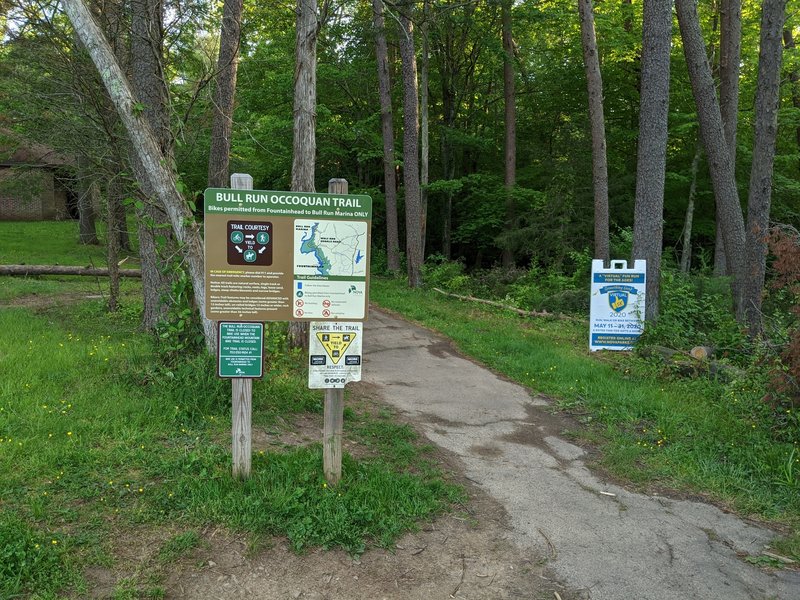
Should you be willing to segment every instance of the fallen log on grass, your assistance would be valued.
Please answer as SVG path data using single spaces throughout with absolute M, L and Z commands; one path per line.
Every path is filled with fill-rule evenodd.
M 639 354 L 646 358 L 658 358 L 672 371 L 683 377 L 691 377 L 706 376 L 728 382 L 743 378 L 746 374 L 743 370 L 731 365 L 710 359 L 714 349 L 703 346 L 695 346 L 690 353 L 661 346 L 654 345 L 652 346 L 645 346 L 639 349 Z
M 707 346 L 694 346 L 690 351 L 691 356 L 696 359 L 701 360 L 708 360 L 712 359 L 714 352 L 714 348 Z
M 470 296 L 464 296 L 447 292 L 438 288 L 433 287 L 433 290 L 441 294 L 461 300 L 475 302 L 485 304 L 514 312 L 521 316 L 528 317 L 538 317 L 551 318 L 563 320 L 567 320 L 577 322 L 583 322 L 586 320 L 559 313 L 553 313 L 545 311 L 528 311 L 497 302 Z
M 71 266 L 53 265 L 0 265 L 0 275 L 17 276 L 50 275 L 105 276 L 109 276 L 109 268 L 97 267 Z M 141 278 L 141 270 L 135 269 L 119 269 L 118 273 L 120 277 L 126 277 Z

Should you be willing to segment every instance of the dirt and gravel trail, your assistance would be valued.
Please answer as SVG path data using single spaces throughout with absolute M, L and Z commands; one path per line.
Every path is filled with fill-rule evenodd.
M 435 459 L 466 488 L 470 502 L 401 538 L 392 550 L 370 549 L 358 559 L 339 551 L 316 550 L 297 556 L 280 539 L 252 548 L 252 540 L 220 530 L 203 531 L 204 548 L 172 568 L 164 581 L 167 599 L 327 600 L 514 600 L 796 600 L 800 598 L 800 571 L 764 571 L 742 559 L 745 554 L 758 554 L 776 533 L 702 502 L 633 492 L 588 469 L 587 451 L 565 440 L 564 432 L 579 425 L 550 411 L 548 399 L 536 396 L 459 355 L 445 338 L 385 313 L 372 309 L 364 334 L 364 381 L 350 387 L 348 402 L 375 410 L 388 405 L 438 447 Z M 312 415 L 292 427 L 293 444 L 319 441 L 322 416 Z M 152 562 L 153 544 L 144 539 L 121 550 L 136 554 L 121 561 L 131 565 Z M 111 598 L 119 573 L 96 573 L 92 597 Z M 254 450 L 270 448 L 268 435 L 255 435 Z M 358 454 L 357 444 L 345 438 L 345 451 Z
M 604 479 L 587 468 L 585 450 L 565 440 L 562 433 L 570 424 L 549 412 L 547 399 L 530 395 L 528 391 L 461 357 L 446 340 L 429 331 L 374 309 L 364 331 L 364 380 L 435 444 L 456 456 L 465 477 L 502 507 L 508 518 L 508 528 L 500 529 L 498 540 L 541 563 L 566 587 L 558 595 L 597 600 L 707 600 L 800 599 L 800 572 L 788 570 L 767 572 L 741 559 L 744 554 L 758 554 L 776 534 L 703 502 L 637 493 Z M 521 581 L 541 574 L 518 572 L 520 588 L 528 587 Z M 477 575 L 478 568 L 468 564 L 464 577 Z M 507 597 L 487 592 L 482 598 Z

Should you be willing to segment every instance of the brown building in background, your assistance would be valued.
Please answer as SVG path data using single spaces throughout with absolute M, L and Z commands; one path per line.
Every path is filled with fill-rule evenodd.
M 77 218 L 77 197 L 69 185 L 70 176 L 74 162 L 58 154 L 51 148 L 25 140 L 8 130 L 0 128 L 0 221 L 33 220 L 55 220 Z

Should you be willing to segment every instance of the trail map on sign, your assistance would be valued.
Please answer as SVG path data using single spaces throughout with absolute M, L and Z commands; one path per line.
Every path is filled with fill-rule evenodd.
M 368 233 L 366 222 L 357 222 L 314 220 L 303 220 L 299 219 L 295 221 L 294 270 L 295 276 L 344 276 L 367 277 L 366 264 Z
M 215 321 L 239 322 L 317 320 L 343 321 L 366 319 L 369 294 L 370 237 L 373 199 L 365 195 L 210 188 L 204 192 L 204 238 L 206 317 Z M 331 363 L 321 347 L 319 353 Z
M 353 333 L 346 333 L 318 332 L 316 335 L 326 352 L 333 362 L 334 366 L 338 363 L 350 345 L 355 339 L 357 334 Z

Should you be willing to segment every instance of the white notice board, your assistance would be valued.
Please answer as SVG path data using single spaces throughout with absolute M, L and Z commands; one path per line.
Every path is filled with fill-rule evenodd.
M 645 310 L 646 260 L 635 260 L 633 268 L 629 268 L 626 260 L 613 260 L 609 269 L 604 268 L 602 260 L 594 259 L 592 263 L 592 274 L 590 304 L 590 351 L 603 349 L 618 350 L 630 350 L 643 331 Z
M 309 335 L 309 389 L 342 388 L 348 383 L 361 380 L 363 326 L 361 322 L 317 322 L 311 321 Z

